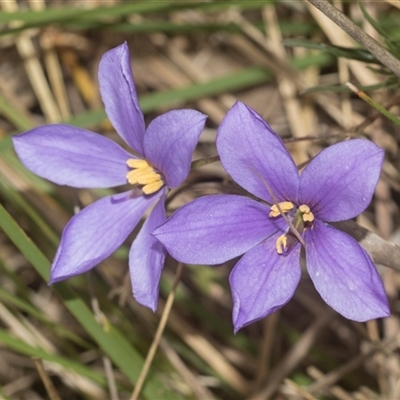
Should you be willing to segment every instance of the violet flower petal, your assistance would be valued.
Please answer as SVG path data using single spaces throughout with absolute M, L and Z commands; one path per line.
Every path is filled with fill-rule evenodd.
M 51 269 L 51 276 L 50 283 L 54 283 L 88 271 L 113 253 L 125 240 L 135 227 L 148 207 L 157 200 L 159 196 L 140 196 L 132 198 L 134 191 L 131 191 L 103 198 L 86 207 L 72 218 L 65 227 L 57 253 Z
M 145 128 L 144 117 L 139 104 L 134 83 L 131 66 L 129 50 L 126 42 L 121 45 L 106 52 L 101 59 L 99 66 L 98 77 L 101 95 L 105 108 L 107 114 L 112 124 L 116 130 L 129 146 L 139 154 L 144 156 L 143 145 L 143 139 L 145 132 Z
M 250 250 L 240 259 L 233 269 L 229 278 L 233 300 L 233 321 L 235 334 L 241 328 L 269 315 L 283 306 L 292 298 L 301 276 L 300 259 L 300 251 L 301 247 L 299 243 L 286 255 L 279 255 L 275 249 L 275 243 L 278 235 L 274 235 Z
M 199 198 L 180 208 L 169 218 L 167 222 L 153 232 L 157 239 L 161 241 L 168 251 L 176 260 L 186 263 L 215 265 L 226 261 L 244 253 L 278 230 L 286 228 L 284 218 L 272 219 L 268 217 L 269 207 L 243 196 L 229 195 L 213 195 Z
M 166 181 L 167 185 L 171 188 L 178 186 L 185 180 L 190 170 L 191 161 L 192 155 L 204 126 L 207 116 L 195 110 L 173 110 L 162 115 L 156 118 L 149 124 L 144 140 L 144 146 L 145 156 L 155 168 L 159 170 L 163 175 Z
M 276 203 L 267 189 L 271 189 L 278 201 L 289 201 L 296 202 L 299 183 L 299 176 L 297 168 L 292 158 L 286 149 L 282 141 L 262 118 L 253 110 L 242 103 L 238 101 L 225 116 L 218 129 L 216 144 L 223 165 L 226 170 L 238 184 L 254 195 L 270 203 Z
M 125 161 L 133 156 L 107 137 L 79 128 L 62 124 L 42 126 L 12 137 L 16 153 L 27 168 L 36 174 L 58 184 L 81 188 L 95 188 L 119 186 L 126 183 L 126 174 L 129 170 Z
M 377 318 L 386 317 L 390 315 L 386 294 L 380 277 L 370 257 L 354 239 L 345 233 L 316 220 L 312 229 L 307 229 L 305 233 L 307 270 L 317 290 L 326 303 L 346 318 L 361 322 Z
M 370 141 L 361 139 L 355 139 L 336 144 L 321 151 L 309 164 L 300 175 L 299 202 L 306 204 L 310 207 L 315 217 L 325 221 L 338 221 L 350 219 L 360 214 L 370 203 L 379 178 L 384 155 L 384 151 Z
M 129 264 L 133 293 L 137 302 L 149 308 L 155 312 L 157 308 L 159 293 L 159 285 L 161 274 L 164 264 L 166 253 L 164 246 L 150 233 L 156 228 L 166 221 L 165 203 L 165 195 L 163 195 L 158 202 L 136 237 L 130 250 L 129 259 Z

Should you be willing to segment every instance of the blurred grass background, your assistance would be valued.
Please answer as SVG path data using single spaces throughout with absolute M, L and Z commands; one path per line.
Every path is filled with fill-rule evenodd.
M 134 236 L 110 258 L 88 274 L 48 287 L 46 282 L 62 229 L 77 207 L 83 207 L 109 192 L 105 190 L 77 190 L 53 185 L 27 172 L 13 153 L 10 136 L 38 125 L 63 121 L 95 131 L 121 141 L 106 118 L 98 91 L 97 68 L 101 54 L 127 40 L 130 50 L 135 81 L 147 122 L 166 110 L 182 107 L 195 108 L 210 116 L 193 159 L 215 155 L 215 129 L 237 98 L 257 110 L 286 141 L 298 165 L 310 158 L 325 146 L 347 137 L 366 136 L 386 150 L 386 162 L 372 205 L 356 221 L 389 241 L 400 242 L 398 202 L 400 186 L 399 157 L 400 129 L 345 88 L 348 80 L 399 116 L 399 80 L 341 30 L 306 1 L 241 0 L 222 1 L 0 0 L 0 399 L 129 399 L 156 331 L 177 267 L 169 258 L 163 276 L 159 309 L 155 315 L 132 300 L 127 267 L 128 248 Z M 389 268 L 379 268 L 391 301 L 393 317 L 364 324 L 344 320 L 321 301 L 305 272 L 293 300 L 277 313 L 233 335 L 230 296 L 227 277 L 234 262 L 219 267 L 185 266 L 163 337 L 141 394 L 141 399 L 260 399 L 400 399 L 399 321 L 399 273 Z M 363 2 L 334 0 L 334 4 L 397 57 L 400 52 L 399 31 L 400 1 Z M 194 171 L 188 179 L 189 185 L 168 204 L 170 212 L 199 195 L 237 191 L 218 162 Z M 56 392 L 45 392 L 50 380 Z

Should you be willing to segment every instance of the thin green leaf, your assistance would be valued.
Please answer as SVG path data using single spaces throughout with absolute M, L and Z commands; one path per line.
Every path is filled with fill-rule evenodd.
M 350 88 L 352 92 L 353 92 L 363 100 L 366 102 L 378 111 L 387 118 L 393 122 L 397 125 L 400 126 L 400 120 L 383 106 L 377 102 L 365 93 L 349 82 L 348 83 L 347 81 L 346 86 Z
M 371 16 L 367 11 L 362 1 L 358 0 L 358 4 L 362 12 L 364 17 L 374 28 L 380 35 L 386 39 L 390 38 L 386 31 L 382 28 L 378 22 L 374 20 Z
M 95 382 L 105 387 L 106 381 L 103 375 L 90 368 L 89 368 L 82 364 L 58 355 L 50 353 L 40 348 L 34 347 L 19 339 L 14 337 L 8 332 L 3 329 L 0 329 L 0 343 L 13 350 L 21 354 L 31 357 L 37 357 L 49 361 L 54 362 L 82 376 L 86 377 Z
M 111 19 L 120 18 L 136 14 L 144 15 L 150 13 L 167 14 L 168 12 L 191 9 L 198 10 L 205 12 L 213 12 L 224 11 L 228 8 L 232 8 L 232 3 L 227 1 L 205 2 L 180 2 L 163 0 L 165 1 L 149 1 L 129 2 L 107 7 L 100 7 L 89 9 L 84 9 L 80 7 L 71 7 L 49 8 L 39 11 L 34 11 L 28 10 L 4 13 L 0 13 L 0 22 L 7 23 L 15 21 L 26 22 L 21 26 L 16 28 L 6 29 L 0 32 L 0 36 L 3 35 L 15 34 L 27 29 L 37 28 L 52 24 L 64 25 L 70 23 L 77 23 L 84 29 L 99 27 L 98 23 L 109 24 Z M 248 9 L 259 8 L 267 4 L 273 3 L 274 0 L 260 0 L 256 2 L 242 1 L 235 2 L 234 7 L 242 9 Z
M 32 128 L 35 124 L 29 118 L 20 112 L 16 109 L 0 94 L 0 114 L 3 114 L 10 122 L 14 124 L 16 128 L 22 131 Z
M 69 330 L 64 328 L 59 324 L 48 320 L 41 311 L 36 308 L 28 301 L 26 301 L 12 294 L 7 291 L 0 288 L 0 299 L 2 303 L 14 306 L 19 310 L 35 318 L 35 320 L 44 323 L 48 327 L 54 332 L 61 337 L 67 338 L 73 342 L 84 348 L 90 349 L 92 347 L 89 343 L 73 333 Z
M 392 53 L 398 57 L 399 57 L 400 53 L 400 48 L 399 44 L 395 41 L 393 41 L 391 37 L 381 25 L 374 19 L 370 15 L 366 9 L 362 1 L 358 0 L 358 3 L 361 10 L 364 16 L 367 20 L 374 28 L 385 40 L 387 46 Z
M 1 195 L 11 203 L 22 210 L 24 215 L 31 219 L 31 220 L 36 226 L 39 230 L 46 238 L 49 242 L 55 246 L 58 244 L 59 240 L 58 236 L 43 219 L 42 215 L 39 215 L 32 205 L 18 192 L 13 189 L 9 183 L 8 185 L 4 179 L 0 183 L 0 191 Z
M 364 49 L 360 48 L 349 48 L 323 43 L 315 42 L 307 40 L 301 39 L 286 39 L 282 41 L 286 46 L 293 47 L 301 47 L 311 49 L 319 50 L 326 53 L 330 54 L 336 57 L 344 57 L 344 58 L 357 60 L 369 63 L 373 63 L 378 64 L 380 63 L 373 55 Z
M 7 23 L 18 21 L 29 23 L 30 27 L 59 22 L 76 19 L 91 21 L 95 21 L 104 18 L 120 17 L 136 13 L 143 14 L 150 12 L 163 12 L 170 8 L 174 2 L 165 0 L 155 2 L 143 1 L 134 3 L 130 2 L 114 6 L 93 8 L 89 9 L 80 7 L 68 7 L 47 8 L 39 11 L 27 10 L 11 12 L 4 12 L 0 13 L 0 22 Z
M 351 93 L 351 90 L 346 87 L 342 85 L 338 84 L 339 85 L 334 85 L 318 86 L 306 89 L 300 94 L 306 94 L 320 92 L 326 92 L 347 93 Z M 400 87 L 400 82 L 385 82 L 373 85 L 363 86 L 358 87 L 363 91 L 368 92 L 384 88 L 393 90 Z

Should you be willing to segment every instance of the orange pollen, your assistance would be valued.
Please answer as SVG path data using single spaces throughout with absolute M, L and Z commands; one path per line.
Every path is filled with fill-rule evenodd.
M 127 173 L 126 177 L 129 183 L 133 185 L 143 185 L 142 190 L 144 194 L 148 195 L 154 193 L 160 189 L 164 184 L 162 177 L 146 160 L 140 159 L 128 159 L 127 162 L 128 167 L 133 168 L 132 170 Z

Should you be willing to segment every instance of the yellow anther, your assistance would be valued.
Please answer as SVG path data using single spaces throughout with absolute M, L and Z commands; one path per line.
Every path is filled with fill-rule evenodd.
M 285 251 L 287 247 L 287 237 L 286 235 L 282 235 L 280 236 L 279 236 L 276 242 L 276 250 L 278 254 L 283 254 L 283 251 Z
M 306 214 L 310 212 L 310 210 L 309 206 L 305 205 L 307 204 L 303 204 L 299 206 L 299 210 L 303 213 L 307 213 Z
M 160 180 L 146 185 L 142 187 L 143 192 L 147 195 L 154 193 L 160 189 L 164 184 L 163 181 Z
M 134 185 L 136 184 L 143 185 L 142 191 L 146 194 L 151 194 L 159 190 L 164 184 L 162 177 L 146 160 L 136 159 L 130 159 L 126 162 L 129 167 L 134 168 L 133 170 L 128 172 L 126 176 L 127 179 L 130 184 Z
M 303 204 L 299 206 L 299 210 L 302 214 L 302 218 L 304 222 L 310 222 L 314 221 L 314 216 L 310 209 L 306 204 Z
M 311 212 L 307 214 L 303 214 L 303 221 L 306 222 L 313 222 L 314 220 L 314 216 L 312 212 Z
M 127 164 L 130 168 L 144 168 L 149 166 L 148 162 L 146 160 L 138 159 L 128 159 Z
M 286 201 L 282 202 L 279 202 L 278 205 L 277 204 L 273 204 L 271 207 L 269 215 L 269 217 L 276 217 L 280 215 L 281 214 L 279 209 L 278 206 L 279 205 L 280 208 L 283 213 L 286 213 L 293 209 L 294 207 L 293 203 Z
M 154 181 L 161 180 L 161 175 L 156 172 L 151 168 L 146 168 L 146 169 L 130 171 L 127 175 L 127 176 L 129 183 L 134 184 L 138 183 L 139 184 L 143 185 L 154 182 Z
M 145 185 L 159 181 L 162 181 L 161 175 L 157 173 L 149 173 L 139 176 L 138 181 L 139 184 L 144 185 Z
M 151 167 L 145 167 L 147 168 L 133 170 L 127 173 L 126 177 L 127 177 L 129 183 L 134 184 L 139 184 L 141 180 L 145 179 L 147 175 L 151 175 L 153 171 Z

